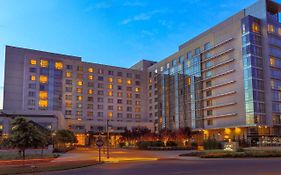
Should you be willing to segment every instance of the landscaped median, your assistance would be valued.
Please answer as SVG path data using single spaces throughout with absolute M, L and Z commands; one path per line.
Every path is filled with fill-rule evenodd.
M 247 150 L 241 149 L 237 151 L 236 152 L 220 150 L 211 150 L 199 151 L 195 151 L 184 154 L 178 155 L 180 156 L 187 157 L 194 156 L 192 157 L 209 158 L 257 158 L 276 157 L 281 157 L 281 151 L 275 150 Z
M 98 162 L 94 160 L 76 161 L 55 162 L 41 162 L 35 159 L 33 160 L 31 159 L 24 162 L 17 162 L 17 165 L 0 166 L 0 175 L 8 174 L 12 174 L 31 173 L 44 172 L 51 171 L 55 171 L 72 169 L 86 167 L 86 166 L 90 166 L 98 164 Z

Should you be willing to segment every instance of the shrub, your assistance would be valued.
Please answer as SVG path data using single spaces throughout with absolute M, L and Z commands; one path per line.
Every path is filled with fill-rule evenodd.
M 166 146 L 171 147 L 177 147 L 179 145 L 174 141 L 167 141 Z
M 196 142 L 192 142 L 191 145 L 191 147 L 196 148 L 198 147 L 198 144 Z
M 122 148 L 126 145 L 125 142 L 120 142 L 119 145 L 120 148 Z
M 155 147 L 164 147 L 165 146 L 164 142 L 160 141 L 152 141 L 150 146 Z
M 141 141 L 137 143 L 137 147 L 140 149 L 147 149 L 150 145 L 151 147 L 151 143 L 148 141 Z
M 204 144 L 204 149 L 208 150 L 213 149 L 222 149 L 222 144 L 219 142 L 215 140 L 206 140 L 208 141 L 204 141 L 203 146 Z

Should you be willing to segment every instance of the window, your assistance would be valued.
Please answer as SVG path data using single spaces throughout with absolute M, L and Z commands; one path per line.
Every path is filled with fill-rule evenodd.
M 66 69 L 71 70 L 73 69 L 73 66 L 71 65 L 66 65 Z
M 132 74 L 131 73 L 127 73 L 127 78 L 132 78 Z
M 136 87 L 135 90 L 135 92 L 140 92 L 140 88 Z
M 94 69 L 92 68 L 88 68 L 88 72 L 93 73 Z
M 199 47 L 195 49 L 195 55 L 199 55 L 200 53 L 200 47 Z
M 122 76 L 123 75 L 122 72 L 117 72 L 117 76 Z
M 89 95 L 93 94 L 93 89 L 88 89 L 88 93 Z
M 104 99 L 100 97 L 96 100 L 99 102 L 103 102 L 104 100 Z
M 259 24 L 257 22 L 253 22 L 252 25 L 252 31 L 256 33 L 259 33 L 260 29 Z
M 207 116 L 212 116 L 213 115 L 213 111 L 211 110 L 207 110 Z
M 210 71 L 209 71 L 205 73 L 206 78 L 208 78 L 212 76 L 212 72 Z
M 127 80 L 127 85 L 131 85 L 132 83 L 132 81 L 131 80 Z
M 98 80 L 101 81 L 105 80 L 104 79 L 102 76 L 98 76 Z
M 28 94 L 29 97 L 35 97 L 35 92 L 29 91 Z
M 92 75 L 88 75 L 88 80 L 93 80 L 93 76 Z
M 270 65 L 273 66 L 275 65 L 275 58 L 274 57 L 270 57 Z
M 35 75 L 31 75 L 30 78 L 31 81 L 35 81 L 36 80 L 36 76 Z
M 72 108 L 72 103 L 70 102 L 65 102 L 66 109 L 67 108 Z
M 65 115 L 71 115 L 72 113 L 72 111 L 70 110 L 66 110 L 65 113 Z
M 30 59 L 30 63 L 29 61 L 30 65 L 36 65 L 37 61 L 34 59 Z
M 65 100 L 72 100 L 72 95 L 65 95 Z
M 120 78 L 118 78 L 117 81 L 118 84 L 122 84 L 122 79 Z
M 110 118 L 114 117 L 113 116 L 113 112 L 108 112 L 107 116 Z
M 112 91 L 108 91 L 108 96 L 113 96 L 113 92 Z
M 211 43 L 209 42 L 207 43 L 205 43 L 204 46 L 204 50 L 207 50 L 211 48 Z
M 66 72 L 66 76 L 67 78 L 71 78 L 72 77 L 72 73 L 70 72 Z
M 72 80 L 65 80 L 65 83 L 68 85 L 72 85 Z
M 210 62 L 206 62 L 205 65 L 206 70 L 208 68 L 209 68 L 213 66 L 212 62 L 208 61 Z
M 46 100 L 39 100 L 39 107 L 44 108 L 48 107 L 48 101 Z
M 191 83 L 191 78 L 189 76 L 187 79 L 187 84 L 190 85 Z
M 212 96 L 212 92 L 213 91 L 209 90 L 207 91 L 206 92 L 206 96 L 208 97 Z
M 39 94 L 39 99 L 46 100 L 48 97 L 48 92 L 46 91 L 40 91 Z
M 48 67 L 48 61 L 46 60 L 40 60 L 40 66 L 43 67 Z
M 98 95 L 104 95 L 104 91 L 99 90 L 98 93 Z
M 77 66 L 77 71 L 83 71 L 83 67 L 81 66 Z
M 207 100 L 206 104 L 208 108 L 209 107 L 212 106 L 212 100 Z
M 48 77 L 44 75 L 40 75 L 39 79 L 40 83 L 47 83 L 48 81 Z
M 34 73 L 36 73 L 36 68 L 31 68 L 30 67 L 29 72 Z
M 80 86 L 84 85 L 83 84 L 83 82 L 81 81 L 77 81 L 77 85 Z
M 123 95 L 123 93 L 122 92 L 118 92 L 117 95 L 117 97 L 122 97 Z
M 93 100 L 94 102 L 93 97 L 88 97 L 88 102 L 93 102 Z
M 105 72 L 101 69 L 98 69 L 98 74 L 103 74 Z
M 63 63 L 61 62 L 55 62 L 55 68 L 58 70 L 62 70 L 63 68 Z
M 87 104 L 87 109 L 93 109 L 94 108 L 93 104 Z
M 207 125 L 213 125 L 213 120 L 209 119 L 208 121 L 207 119 Z
M 94 87 L 94 82 L 88 82 L 87 85 L 89 87 Z
M 113 99 L 112 98 L 108 98 L 108 103 L 113 103 Z
M 83 89 L 81 88 L 76 88 L 76 92 L 79 93 L 83 93 Z
M 113 82 L 113 78 L 111 77 L 109 77 L 108 80 L 108 82 L 112 83 Z
M 272 24 L 268 24 L 268 32 L 273 33 L 274 31 L 274 26 Z
M 108 75 L 114 75 L 114 72 L 110 70 L 108 71 Z
M 82 101 L 83 97 L 81 96 L 77 96 L 77 100 L 80 101 Z
M 211 87 L 212 86 L 212 82 L 211 81 L 207 81 L 206 83 L 206 87 Z
M 278 34 L 281 35 L 281 28 L 279 26 L 278 30 Z

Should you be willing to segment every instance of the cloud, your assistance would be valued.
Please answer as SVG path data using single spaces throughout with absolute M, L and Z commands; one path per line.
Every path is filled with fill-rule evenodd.
M 146 21 L 151 19 L 153 15 L 157 14 L 158 13 L 163 12 L 160 10 L 155 10 L 150 12 L 144 13 L 142 13 L 126 19 L 125 18 L 122 22 L 121 20 L 121 24 L 125 25 L 131 23 L 131 22 L 142 21 Z
M 85 10 L 87 12 L 89 12 L 95 9 L 107 9 L 112 7 L 112 4 L 109 2 L 99 2 L 101 3 L 92 4 L 88 6 Z
M 139 1 L 127 1 L 125 2 L 124 2 L 123 6 L 135 6 L 133 7 L 138 6 L 144 6 L 145 4 Z

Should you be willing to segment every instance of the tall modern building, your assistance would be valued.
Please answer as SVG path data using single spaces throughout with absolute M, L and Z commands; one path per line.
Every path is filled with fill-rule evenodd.
M 281 10 L 281 5 L 270 0 L 260 0 L 254 4 L 183 44 L 179 48 L 177 52 L 157 63 L 143 60 L 129 69 L 83 62 L 81 58 L 7 46 L 6 53 L 4 94 L 4 114 L 9 115 L 24 114 L 38 118 L 42 115 L 58 116 L 56 127 L 66 127 L 80 133 L 102 129 L 106 122 L 109 118 L 114 129 L 122 131 L 126 127 L 143 127 L 175 130 L 185 127 L 189 127 L 194 131 L 198 131 L 205 138 L 214 138 L 218 140 L 230 139 L 234 140 L 263 141 L 275 141 L 281 134 L 281 29 L 279 14 Z

